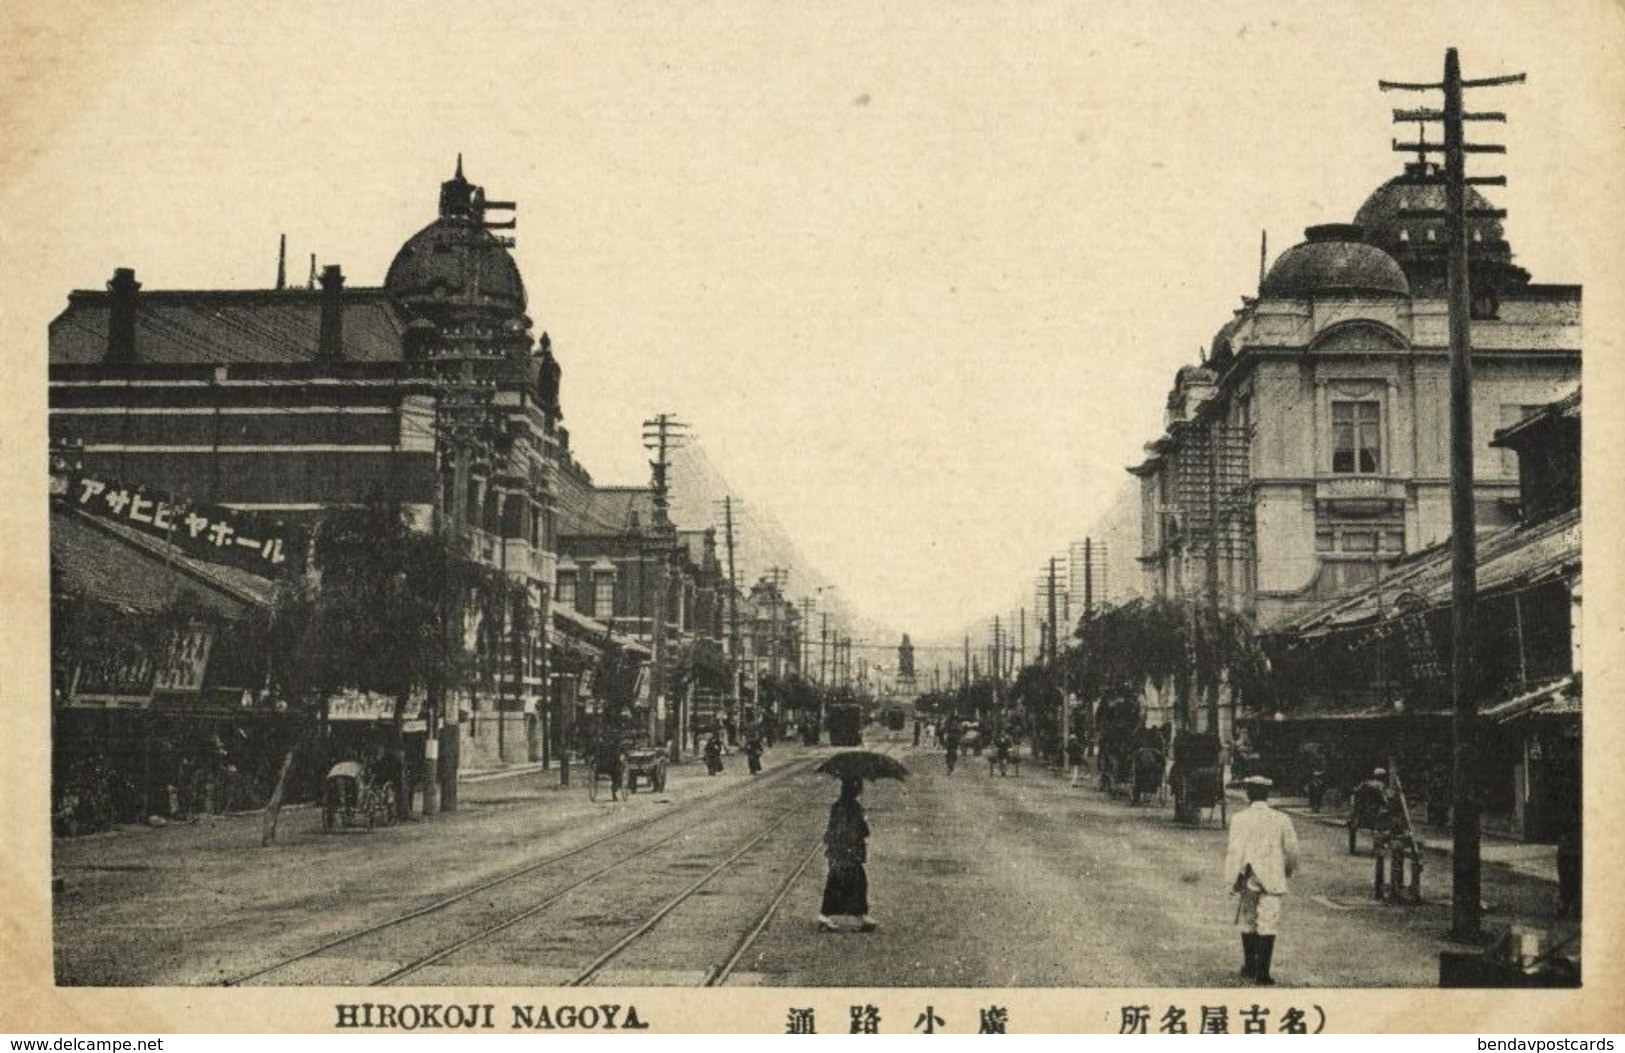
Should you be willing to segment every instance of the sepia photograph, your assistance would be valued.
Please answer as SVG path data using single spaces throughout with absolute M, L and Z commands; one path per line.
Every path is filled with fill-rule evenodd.
M 1617 795 L 1619 580 L 1609 538 L 1621 325 L 1625 11 L 1613 4 L 1007 3 L 449 4 L 26 3 L 2 13 L 0 236 L 7 291 L 0 319 L 11 411 L 0 457 L 9 638 L 0 681 L 12 730 L 5 774 L 8 1032 L 1250 1033 L 1620 1031 Z M 1583 605 L 1582 493 L 1604 528 Z M 1586 623 L 1604 702 L 1583 704 Z

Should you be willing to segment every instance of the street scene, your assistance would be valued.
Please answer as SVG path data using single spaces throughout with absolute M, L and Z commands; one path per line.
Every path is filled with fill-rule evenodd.
M 1149 144 L 1097 79 L 1106 60 L 1035 25 L 989 48 L 1056 48 L 989 99 L 904 56 L 849 25 L 819 49 L 873 55 L 872 79 L 847 84 L 840 66 L 746 48 L 752 83 L 691 38 L 686 61 L 631 45 L 567 83 L 490 104 L 574 130 L 544 151 L 414 81 L 414 106 L 467 121 L 407 147 L 356 121 L 360 158 L 325 163 L 328 145 L 253 155 L 242 178 L 210 180 L 208 160 L 164 155 L 244 231 L 189 230 L 190 207 L 161 180 L 125 186 L 49 274 L 43 342 L 48 450 L 49 717 L 36 820 L 49 827 L 51 982 L 65 987 L 1570 988 L 1582 986 L 1584 851 L 1581 499 L 1581 308 L 1589 258 L 1566 242 L 1587 221 L 1546 178 L 1587 135 L 1518 54 L 1419 45 L 1391 59 L 1367 47 L 1323 66 L 1273 22 L 1241 25 L 1206 114 L 1179 107 Z M 1207 41 L 1196 26 L 1125 36 L 1110 68 L 1135 85 Z M 1290 150 L 1253 142 L 1217 115 L 1230 105 L 1260 128 L 1293 105 Z M 1294 54 L 1290 83 L 1261 69 L 1250 33 Z M 578 108 L 624 81 L 630 100 L 603 120 Z M 1052 91 L 1086 115 L 1055 127 Z
M 810 770 L 833 751 L 785 744 L 766 751 L 763 774 L 751 778 L 738 754 L 715 779 L 693 768 L 655 792 L 604 809 L 540 771 L 479 778 L 464 788 L 455 819 L 394 829 L 387 843 L 358 830 L 333 839 L 311 808 L 290 812 L 283 850 L 271 858 L 243 851 L 259 837 L 253 816 L 232 816 L 181 826 L 124 829 L 59 845 L 56 938 L 60 983 L 89 985 L 300 984 L 343 985 L 600 986 L 1242 986 L 1228 937 L 1235 906 L 1220 880 L 1225 831 L 1177 826 L 1167 808 L 1136 805 L 1026 763 L 1002 778 L 981 758 L 970 757 L 949 776 L 941 751 L 914 747 L 899 733 L 877 745 L 912 768 L 907 782 L 880 781 L 865 790 L 873 931 L 860 937 L 821 932 L 817 922 L 826 873 L 822 836 L 836 783 Z M 1372 896 L 1370 845 L 1350 857 L 1342 825 L 1314 821 L 1302 799 L 1284 803 L 1299 826 L 1305 877 L 1293 889 L 1290 930 L 1316 936 L 1284 943 L 1276 961 L 1282 982 L 1300 986 L 1431 986 L 1450 910 L 1443 898 L 1402 909 Z M 1538 923 L 1551 915 L 1556 889 L 1550 853 L 1514 853 L 1486 868 L 1486 905 L 1493 924 Z M 1428 868 L 1448 869 L 1448 855 L 1431 853 Z M 1152 917 L 1138 907 L 1150 898 L 1162 906 Z

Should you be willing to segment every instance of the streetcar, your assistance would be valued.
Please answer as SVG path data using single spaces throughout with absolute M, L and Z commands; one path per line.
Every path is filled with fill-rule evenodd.
M 830 746 L 856 746 L 862 744 L 862 707 L 855 703 L 831 703 L 826 710 L 826 721 L 828 728 Z

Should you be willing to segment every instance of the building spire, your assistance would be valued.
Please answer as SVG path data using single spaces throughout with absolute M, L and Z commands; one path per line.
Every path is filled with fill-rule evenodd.
M 457 157 L 454 179 L 459 182 L 466 181 L 463 171 L 463 155 L 459 150 Z

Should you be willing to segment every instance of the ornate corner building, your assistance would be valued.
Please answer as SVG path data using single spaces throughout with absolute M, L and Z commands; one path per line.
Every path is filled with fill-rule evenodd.
M 1448 333 L 1443 220 L 1410 216 L 1413 211 L 1442 208 L 1443 187 L 1421 181 L 1429 170 L 1419 161 L 1372 192 L 1351 223 L 1312 227 L 1262 275 L 1258 290 L 1217 332 L 1203 363 L 1180 368 L 1167 400 L 1166 432 L 1146 447 L 1146 460 L 1129 470 L 1142 480 L 1142 557 L 1147 595 L 1203 597 L 1212 589 L 1222 604 L 1249 613 L 1264 629 L 1375 579 L 1383 565 L 1443 541 L 1450 532 L 1448 485 Z M 1477 218 L 1469 222 L 1478 522 L 1482 530 L 1517 521 L 1517 463 L 1512 454 L 1490 448 L 1492 434 L 1579 385 L 1581 292 L 1578 286 L 1536 284 L 1516 265 L 1499 219 Z M 1470 189 L 1468 208 L 1488 208 L 1481 195 Z
M 525 287 L 502 231 L 514 223 L 490 218 L 510 208 L 465 179 L 460 158 L 455 175 L 441 185 L 437 217 L 400 247 L 380 287 L 349 287 L 339 266 L 327 266 L 303 288 L 287 287 L 280 266 L 276 288 L 253 290 L 147 290 L 130 269 L 118 268 L 105 290 L 76 291 L 49 329 L 49 426 L 53 451 L 71 451 L 72 469 L 141 492 L 167 494 L 177 507 L 217 507 L 284 527 L 312 527 L 328 508 L 382 502 L 403 507 L 419 530 L 439 532 L 453 556 L 509 583 L 499 607 L 467 597 L 453 620 L 450 646 L 486 658 L 497 671 L 484 688 L 461 688 L 444 702 L 447 746 L 460 738 L 465 765 L 534 753 L 545 716 L 548 617 L 525 618 L 509 606 L 546 613 L 556 576 L 555 475 L 569 436 L 560 425 L 559 370 L 547 334 L 534 337 Z M 203 715 L 209 711 L 212 674 L 203 673 L 171 700 L 133 684 L 137 708 L 173 706 Z M 82 533 L 86 510 L 69 501 L 53 508 L 53 519 Z

